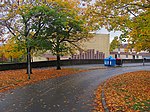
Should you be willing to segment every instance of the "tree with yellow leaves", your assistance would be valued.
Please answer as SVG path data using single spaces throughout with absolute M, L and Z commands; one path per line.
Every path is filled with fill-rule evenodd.
M 12 0 L 11 2 L 9 1 L 3 1 L 5 2 L 1 4 L 1 11 L 5 13 L 0 13 L 3 15 L 0 19 L 0 25 L 1 25 L 4 30 L 5 28 L 4 34 L 6 33 L 12 37 L 12 36 L 15 37 L 15 38 L 20 45 L 18 46 L 20 47 L 27 51 L 27 56 L 28 70 L 27 68 L 29 78 L 30 80 L 31 68 L 31 53 L 30 53 L 33 47 L 35 48 L 40 46 L 35 44 L 39 43 L 39 44 L 43 43 L 42 38 L 39 42 L 39 35 L 43 28 L 45 24 L 43 24 L 43 20 L 44 20 L 46 15 L 44 14 L 47 10 L 46 6 L 45 4 L 41 4 L 41 2 L 35 1 L 32 2 L 32 4 L 29 0 L 23 1 L 18 1 Z
M 121 33 L 127 34 L 123 36 L 128 39 L 129 45 L 133 45 L 134 43 L 134 49 L 138 51 L 145 50 L 150 52 L 150 29 L 150 1 L 148 0 L 106 0 L 96 0 L 96 2 L 93 7 L 92 5 L 90 10 L 89 8 L 89 14 L 91 17 L 91 18 L 95 19 L 95 22 L 101 26 L 107 28 L 109 31 L 114 30 L 119 30 L 123 32 Z
M 13 2 L 10 4 L 4 5 L 4 10 L 7 6 L 11 7 L 5 12 L 7 12 L 3 18 L 1 18 L 1 25 L 5 26 L 8 30 L 22 45 L 21 47 L 27 49 L 28 69 L 28 75 L 30 80 L 30 61 L 31 57 L 30 53 L 32 49 L 45 50 L 51 50 L 53 54 L 57 56 L 58 61 L 57 65 L 57 69 L 60 69 L 60 56 L 66 53 L 72 52 L 75 48 L 79 48 L 81 40 L 82 41 L 84 41 L 91 37 L 91 34 L 88 32 L 92 29 L 88 23 L 88 19 L 86 19 L 86 17 L 84 13 L 80 14 L 79 2 L 78 0 L 74 1 L 75 0 L 47 0 L 35 1 L 33 0 L 32 3 L 28 0 L 24 1 Z
M 12 62 L 12 59 L 22 58 L 23 55 L 25 55 L 25 51 L 22 50 L 24 49 L 19 49 L 18 46 L 17 42 L 16 44 L 15 41 L 13 39 L 9 39 L 6 43 L 2 45 L 0 49 L 1 51 L 1 52 L 5 58 L 10 59 L 11 59 Z

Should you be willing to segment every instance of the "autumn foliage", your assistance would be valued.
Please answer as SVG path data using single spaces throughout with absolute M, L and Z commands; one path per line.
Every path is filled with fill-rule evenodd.
M 136 72 L 127 73 L 111 78 L 104 83 L 106 84 L 105 86 L 101 85 L 96 92 L 96 96 L 95 105 L 96 103 L 95 110 L 98 111 L 103 112 L 103 107 L 101 101 L 101 92 L 103 87 L 105 94 L 105 98 L 107 105 L 107 106 L 110 111 L 111 112 L 118 112 L 116 111 L 123 112 L 146 112 L 150 111 L 150 75 L 150 71 L 138 71 Z
M 92 16 L 90 17 L 102 27 L 104 27 L 110 31 L 117 30 L 121 31 L 123 35 L 123 38 L 127 39 L 129 47 L 132 47 L 138 52 L 142 50 L 146 50 L 150 52 L 150 10 L 150 1 L 148 0 L 96 0 L 96 2 L 93 7 L 89 10 L 89 14 L 87 14 Z
M 61 70 L 57 70 L 53 68 L 47 68 L 43 69 L 33 69 L 33 74 L 31 74 L 31 79 L 33 80 L 28 80 L 27 78 L 26 71 L 25 69 L 17 70 L 0 71 L 0 92 L 3 92 L 7 90 L 16 88 L 22 86 L 29 84 L 31 84 L 39 81 L 48 79 L 53 78 L 55 78 L 68 75 L 73 74 L 74 74 L 85 71 L 85 70 L 74 69 L 70 68 L 65 68 Z
M 14 58 L 18 58 L 24 55 L 26 53 L 22 50 L 19 50 L 19 48 L 17 44 L 12 40 L 14 39 L 11 39 L 7 41 L 5 45 L 4 43 L 0 48 L 0 52 L 2 52 L 0 54 L 3 54 L 6 58 L 10 58 L 10 57 Z

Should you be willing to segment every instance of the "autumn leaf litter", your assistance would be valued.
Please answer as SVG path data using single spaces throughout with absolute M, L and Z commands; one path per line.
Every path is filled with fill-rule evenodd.
M 150 110 L 150 71 L 138 71 L 136 72 L 132 72 L 119 75 L 111 78 L 107 80 L 102 84 L 100 85 L 95 93 L 94 108 L 93 112 L 104 112 L 104 109 L 102 103 L 102 99 L 101 92 L 102 94 L 102 89 L 104 89 L 106 104 L 110 112 L 149 112 Z
M 0 92 L 2 92 L 12 89 L 30 84 L 35 83 L 39 81 L 48 79 L 53 78 L 55 78 L 68 75 L 75 74 L 81 72 L 87 71 L 88 70 L 84 70 L 69 68 L 64 68 L 61 70 L 57 70 L 53 68 L 48 68 L 44 69 L 33 69 L 33 74 L 31 74 L 31 78 L 29 81 L 28 76 L 26 73 L 26 70 L 24 69 L 18 70 L 14 70 L 0 71 Z

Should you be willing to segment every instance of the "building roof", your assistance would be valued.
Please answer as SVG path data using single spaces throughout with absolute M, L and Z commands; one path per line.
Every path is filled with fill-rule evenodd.
M 137 54 L 136 52 L 128 53 L 130 52 L 120 52 L 120 55 L 136 55 L 143 56 L 150 57 L 150 53 L 146 52 L 148 53 L 141 53 Z M 110 52 L 110 54 L 118 54 L 118 52 Z
M 150 53 L 139 53 L 139 55 L 143 56 L 150 57 Z

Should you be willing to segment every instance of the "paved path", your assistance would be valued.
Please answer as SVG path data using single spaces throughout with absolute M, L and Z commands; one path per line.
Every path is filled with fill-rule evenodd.
M 0 112 L 89 112 L 92 110 L 92 106 L 91 106 L 93 98 L 94 98 L 94 92 L 100 83 L 108 78 L 113 76 L 119 74 L 132 71 L 143 70 L 150 70 L 150 66 L 140 66 L 134 67 L 136 66 L 132 66 L 128 67 L 124 67 L 120 68 L 120 67 L 116 68 L 100 69 L 93 70 L 89 72 L 76 74 L 68 76 L 61 77 L 59 78 L 46 80 L 35 84 L 30 85 L 3 93 L 0 93 Z M 83 65 L 81 66 L 71 66 L 71 67 L 87 69 L 95 68 L 101 66 L 99 65 Z

